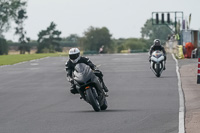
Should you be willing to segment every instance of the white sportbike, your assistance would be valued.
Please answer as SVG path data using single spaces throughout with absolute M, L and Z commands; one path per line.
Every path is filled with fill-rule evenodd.
M 162 72 L 163 72 L 165 64 L 164 57 L 164 56 L 163 52 L 162 52 L 158 50 L 157 50 L 153 52 L 150 58 L 152 60 L 150 61 L 151 67 L 150 66 L 151 69 L 157 77 L 160 77 Z

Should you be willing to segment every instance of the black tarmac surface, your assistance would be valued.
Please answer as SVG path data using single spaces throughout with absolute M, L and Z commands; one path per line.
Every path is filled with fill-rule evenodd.
M 0 133 L 178 133 L 179 99 L 175 62 L 169 54 L 166 69 L 162 74 L 160 78 L 157 78 L 150 69 L 150 65 L 148 61 L 148 56 L 146 52 L 141 54 L 130 54 L 100 55 L 88 56 L 94 64 L 101 65 L 99 68 L 103 73 L 105 82 L 110 91 L 107 99 L 109 108 L 105 111 L 99 112 L 94 112 L 91 106 L 87 103 L 79 99 L 79 95 L 70 94 L 70 84 L 66 80 L 65 63 L 68 57 L 55 57 L 32 61 L 10 66 L 0 67 Z

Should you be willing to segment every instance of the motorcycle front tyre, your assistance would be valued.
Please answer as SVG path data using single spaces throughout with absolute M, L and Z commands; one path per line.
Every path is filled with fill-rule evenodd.
M 88 98 L 89 102 L 92 106 L 95 111 L 97 112 L 101 110 L 99 102 L 97 98 L 96 96 L 95 98 L 95 92 L 92 92 L 96 90 L 94 89 L 93 91 L 92 88 L 90 88 L 86 90 L 86 94 Z
M 156 76 L 159 77 L 160 77 L 160 64 L 155 64 L 157 65 L 156 68 Z

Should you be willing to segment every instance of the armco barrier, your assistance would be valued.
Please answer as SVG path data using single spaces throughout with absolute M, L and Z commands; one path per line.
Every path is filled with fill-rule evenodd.
M 148 51 L 144 49 L 145 50 L 131 50 L 130 53 L 139 53 L 144 52 L 148 52 Z
M 120 53 L 137 53 L 148 52 L 148 50 L 144 49 L 140 49 L 142 50 L 121 50 Z
M 84 55 L 89 54 L 98 54 L 98 52 L 96 51 L 84 51 L 83 53 Z

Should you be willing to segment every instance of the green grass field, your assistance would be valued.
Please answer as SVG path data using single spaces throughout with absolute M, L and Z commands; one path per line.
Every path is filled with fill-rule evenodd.
M 59 53 L 49 53 L 47 54 L 33 54 L 17 55 L 4 55 L 0 56 L 0 66 L 5 65 L 10 65 L 15 64 L 17 63 L 31 60 L 38 59 L 46 57 L 62 56 L 68 55 L 67 54 Z

